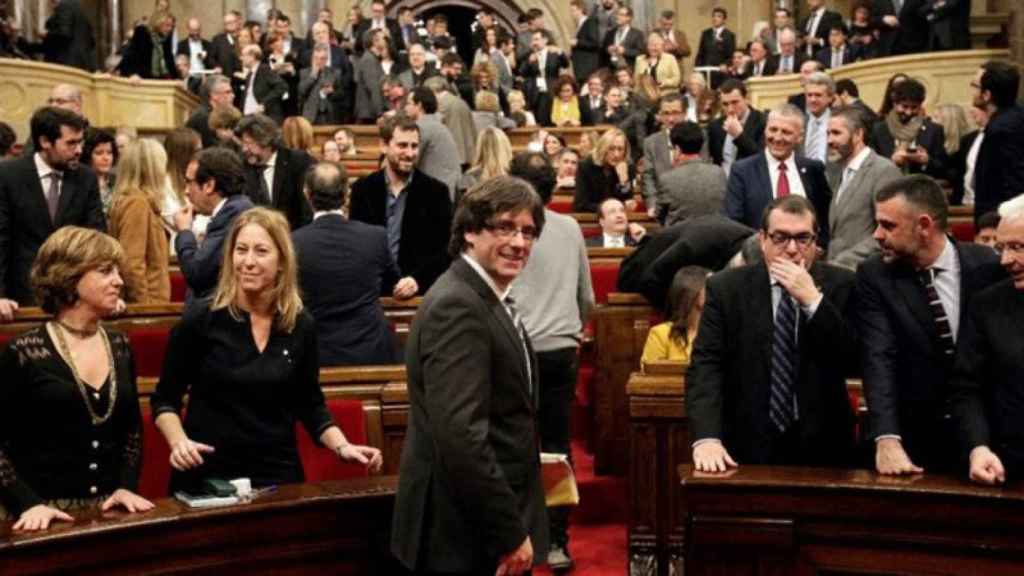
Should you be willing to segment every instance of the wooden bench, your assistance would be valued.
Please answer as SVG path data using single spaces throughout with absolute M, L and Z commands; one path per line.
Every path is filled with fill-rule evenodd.
M 511 129 L 506 132 L 514 149 L 524 149 L 535 137 L 540 130 L 545 130 L 550 134 L 558 135 L 564 139 L 567 146 L 578 147 L 581 136 L 584 132 L 607 129 L 609 126 L 560 128 L 552 127 L 531 127 Z M 378 150 L 380 145 L 379 128 L 375 125 L 332 125 L 330 126 L 314 126 L 314 137 L 317 147 L 321 146 L 323 142 L 332 137 L 335 132 L 344 126 L 353 132 L 356 148 L 361 151 Z

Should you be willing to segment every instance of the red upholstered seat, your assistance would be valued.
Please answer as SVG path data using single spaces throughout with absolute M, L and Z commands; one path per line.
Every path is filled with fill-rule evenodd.
M 335 454 L 325 448 L 315 444 L 303 426 L 297 423 L 296 431 L 299 454 L 302 461 L 307 483 L 367 476 L 367 469 L 363 465 L 342 463 Z M 355 444 L 366 444 L 367 439 L 365 417 L 361 402 L 357 400 L 334 398 L 329 398 L 326 404 L 336 423 L 342 430 L 349 441 Z
M 0 350 L 3 350 L 7 345 L 16 335 L 11 333 L 0 333 Z
M 171 302 L 184 302 L 187 290 L 187 285 L 184 277 L 180 270 L 173 270 L 170 272 L 171 294 Z
M 969 220 L 950 220 L 950 231 L 957 240 L 964 242 L 973 242 L 975 235 L 975 230 L 973 221 Z
M 169 337 L 170 326 L 159 326 L 147 327 L 139 326 L 131 329 L 127 334 L 134 354 L 137 374 L 139 376 L 157 377 L 160 375 Z
M 551 210 L 560 213 L 572 213 L 572 199 L 567 197 L 553 197 L 547 206 Z
M 156 427 L 152 419 L 149 406 L 146 402 L 141 408 L 142 416 L 143 445 L 141 473 L 139 478 L 138 493 L 148 499 L 164 498 L 168 496 L 168 490 L 171 468 L 169 461 L 170 449 L 163 436 Z
M 596 226 L 590 226 L 588 227 L 581 227 L 582 233 L 585 238 L 589 238 L 599 236 L 601 233 L 601 229 Z
M 590 262 L 591 270 L 591 277 L 596 301 L 599 305 L 606 303 L 608 294 L 616 290 L 617 279 L 621 262 L 620 260 L 594 260 Z

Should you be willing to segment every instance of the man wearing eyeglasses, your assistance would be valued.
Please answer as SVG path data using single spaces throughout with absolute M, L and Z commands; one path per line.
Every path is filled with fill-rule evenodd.
M 951 388 L 953 413 L 958 425 L 961 453 L 967 457 L 970 480 L 984 484 L 998 484 L 1019 479 L 1024 467 L 1024 413 L 1020 399 L 1024 391 L 1024 365 L 1019 354 L 1023 345 L 1019 323 L 1024 316 L 1024 205 L 1019 199 L 1001 205 L 996 247 L 1001 257 L 1001 264 L 1011 277 L 979 293 L 970 305 L 955 365 Z
M 965 313 L 977 293 L 1005 277 L 995 253 L 986 246 L 956 242 L 948 233 L 948 206 L 945 192 L 927 175 L 914 175 L 897 179 L 877 191 L 874 204 L 877 225 L 873 235 L 882 252 L 863 261 L 857 272 L 858 333 L 863 345 L 863 385 L 868 411 L 867 439 L 874 442 L 875 468 L 880 474 L 895 475 L 953 471 L 956 464 L 956 436 L 948 402 L 950 375 Z
M 548 557 L 548 522 L 540 473 L 539 441 L 536 413 L 540 372 L 530 339 L 508 288 L 523 270 L 545 222 L 544 204 L 529 184 L 517 178 L 498 175 L 469 190 L 461 200 L 454 217 L 449 253 L 454 262 L 425 296 L 413 323 L 406 350 L 410 407 L 408 430 L 402 454 L 392 533 L 392 552 L 414 574 L 522 574 Z
M 765 209 L 759 238 L 765 261 L 720 272 L 708 280 L 704 308 L 688 372 L 686 402 L 695 469 L 707 472 L 722 472 L 742 464 L 841 466 L 852 462 L 853 418 L 846 392 L 847 363 L 842 360 L 855 345 L 847 320 L 855 276 L 848 270 L 817 262 L 816 213 L 812 204 L 802 196 L 790 195 L 773 200 Z

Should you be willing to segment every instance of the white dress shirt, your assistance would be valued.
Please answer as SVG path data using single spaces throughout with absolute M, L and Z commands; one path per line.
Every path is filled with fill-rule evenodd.
M 974 205 L 975 191 L 974 187 L 975 181 L 975 169 L 977 159 L 984 136 L 984 131 L 982 128 L 974 140 L 968 152 L 966 159 L 966 169 L 964 179 L 964 194 L 962 202 L 966 205 Z
M 827 131 L 828 125 L 831 115 L 830 110 L 826 108 L 820 117 L 816 117 L 812 114 L 807 115 L 805 131 L 804 156 L 824 162 L 827 162 L 828 145 L 827 138 Z
M 603 247 L 608 248 L 621 248 L 626 247 L 625 235 L 616 236 L 603 233 Z
M 273 186 L 275 169 L 277 152 L 275 151 L 266 162 L 267 167 L 263 170 L 263 177 L 267 185 L 268 199 L 272 205 L 273 201 Z
M 805 192 L 799 170 L 795 162 L 795 155 L 791 154 L 785 161 L 790 194 L 794 195 L 807 196 Z M 777 192 L 779 168 L 780 161 L 770 154 L 768 150 L 764 151 L 768 163 L 769 175 L 772 188 L 772 199 L 778 198 Z

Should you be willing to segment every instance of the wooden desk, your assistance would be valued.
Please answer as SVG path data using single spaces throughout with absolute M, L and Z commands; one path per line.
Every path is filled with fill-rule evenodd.
M 868 470 L 847 470 L 743 466 L 723 477 L 692 472 L 690 465 L 679 466 L 684 498 L 679 504 L 686 517 L 686 576 L 746 574 L 910 574 L 1003 575 L 1024 573 L 1024 491 L 1019 488 L 989 488 L 972 485 L 958 478 L 930 475 L 902 478 L 882 477 Z
M 81 512 L 73 524 L 61 523 L 42 533 L 12 535 L 9 523 L 0 524 L 0 573 L 24 576 L 43 574 L 107 575 L 176 574 L 290 574 L 394 574 L 396 568 L 388 550 L 388 536 L 398 479 L 390 476 L 353 479 L 344 481 L 282 486 L 277 492 L 248 504 L 194 512 L 173 499 L 158 500 L 156 509 L 143 514 Z

